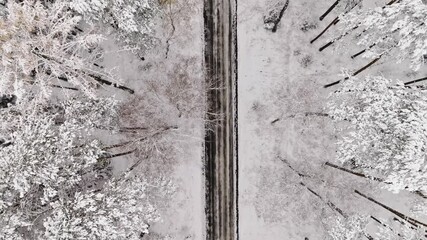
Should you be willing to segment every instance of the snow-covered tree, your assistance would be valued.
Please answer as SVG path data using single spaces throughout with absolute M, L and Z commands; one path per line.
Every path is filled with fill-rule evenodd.
M 127 172 L 114 176 L 108 170 L 106 162 L 111 155 L 103 143 L 95 138 L 93 134 L 96 128 L 114 123 L 116 103 L 109 99 L 71 99 L 61 103 L 54 103 L 35 97 L 21 101 L 0 110 L 0 135 L 10 143 L 0 146 L 0 239 L 139 239 L 140 233 L 147 233 L 149 224 L 159 220 L 159 216 L 149 194 L 153 191 L 161 192 L 166 185 L 162 182 L 152 182 Z
M 97 34 L 92 34 L 90 29 L 78 33 L 78 25 L 81 20 L 81 16 L 77 16 L 69 8 L 67 2 L 56 1 L 47 7 L 40 1 L 7 1 L 7 15 L 0 18 L 0 54 L 1 58 L 0 69 L 0 91 L 7 94 L 14 94 L 19 96 L 31 87 L 35 87 L 44 95 L 49 95 L 53 87 L 70 86 L 75 87 L 89 95 L 94 95 L 94 88 L 102 84 L 112 84 L 117 87 L 114 83 L 116 79 L 112 74 L 97 67 L 96 64 L 102 55 L 97 47 L 104 37 Z
M 98 21 L 109 24 L 118 31 L 120 39 L 124 40 L 126 44 L 135 45 L 141 44 L 145 48 L 149 47 L 150 38 L 153 33 L 153 18 L 158 9 L 158 1 L 154 0 L 88 0 L 73 0 L 69 3 L 71 8 L 83 16 L 86 21 L 93 22 Z
M 337 130 L 342 135 L 337 144 L 337 159 L 343 163 L 350 163 L 368 175 L 382 179 L 388 189 L 397 192 L 404 189 L 411 191 L 427 192 L 427 162 L 426 158 L 427 138 L 427 93 L 423 90 L 405 87 L 402 83 L 389 80 L 382 77 L 367 77 L 363 79 L 352 78 L 344 82 L 341 89 L 331 94 L 329 108 L 329 114 L 337 124 Z
M 417 240 L 422 239 L 426 236 L 425 235 L 424 229 L 410 225 L 409 223 L 401 222 L 393 221 L 395 222 L 389 221 L 387 221 L 384 219 L 379 220 L 385 225 L 379 226 L 378 225 L 378 230 L 376 234 L 375 235 L 376 239 L 387 240 Z
M 404 222 L 394 221 L 381 218 L 378 218 L 368 215 L 353 214 L 347 218 L 337 217 L 329 218 L 327 223 L 328 233 L 331 240 L 358 240 L 367 239 L 390 240 L 416 240 L 423 239 L 424 235 L 424 229 L 416 227 Z
M 330 238 L 334 240 L 356 240 L 365 239 L 366 235 L 366 228 L 368 221 L 368 217 L 363 215 L 356 215 L 351 216 L 347 218 L 340 217 L 336 217 L 329 219 L 328 225 L 331 225 L 328 232 Z
M 425 61 L 425 55 L 427 55 L 427 36 L 426 38 L 427 26 L 424 21 L 427 17 L 427 5 L 420 0 L 399 0 L 383 7 L 356 9 L 340 17 L 343 36 L 351 32 L 355 31 L 357 45 L 361 46 L 366 50 L 363 54 L 364 57 L 373 59 L 378 57 L 387 55 L 396 57 L 398 62 L 402 61 L 407 59 L 411 61 L 411 69 L 418 70 Z M 345 38 L 339 38 L 342 42 Z

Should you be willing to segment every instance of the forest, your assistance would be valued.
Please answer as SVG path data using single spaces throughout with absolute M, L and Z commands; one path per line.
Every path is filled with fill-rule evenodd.
M 223 13 L 218 1 L 200 0 L 1 0 L 0 9 L 0 240 L 142 239 L 277 240 L 281 239 L 330 240 L 427 240 L 427 84 L 427 0 L 312 0 L 224 1 L 236 7 L 236 15 Z M 217 197 L 206 182 L 218 176 L 224 178 L 231 187 L 220 190 Z M 208 222 L 210 218 L 227 226 L 218 226 L 235 237 L 216 236 Z M 225 205 L 230 201 L 232 207 L 220 209 L 234 218 L 225 223 L 210 206 Z M 213 11 L 209 17 L 206 8 Z

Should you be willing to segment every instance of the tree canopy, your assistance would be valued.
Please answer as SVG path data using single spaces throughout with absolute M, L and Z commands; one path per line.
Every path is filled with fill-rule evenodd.
M 394 191 L 404 190 L 405 189 L 410 191 L 427 190 L 427 171 L 426 158 L 427 136 L 427 96 L 424 90 L 409 88 L 398 82 L 394 82 L 383 77 L 367 77 L 363 79 L 352 78 L 344 82 L 342 88 L 331 95 L 331 101 L 329 107 L 329 113 L 335 122 L 343 124 L 338 129 L 343 136 L 338 142 L 338 158 L 342 163 L 351 162 L 365 172 L 373 176 L 381 178 L 387 183 L 386 187 Z

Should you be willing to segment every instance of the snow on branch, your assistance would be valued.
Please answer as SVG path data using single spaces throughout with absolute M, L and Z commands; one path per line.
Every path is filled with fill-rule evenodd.
M 396 83 L 382 77 L 368 77 L 364 79 L 351 78 L 343 83 L 343 87 L 330 95 L 329 114 L 337 124 L 337 131 L 341 134 L 341 138 L 337 143 L 338 148 L 337 153 L 338 160 L 344 163 L 350 163 L 361 169 L 367 175 L 383 179 L 385 183 L 384 187 L 395 192 L 402 190 L 427 192 L 427 165 L 426 158 L 427 136 L 427 96 L 425 91 L 414 88 L 409 88 L 402 83 Z
M 158 11 L 158 1 L 152 0 L 122 0 L 118 1 L 112 0 L 73 0 L 69 2 L 69 7 L 81 15 L 82 15 L 85 20 L 91 22 L 100 21 L 111 25 L 114 29 L 118 30 L 120 37 L 126 44 L 135 45 L 134 43 L 137 42 L 141 43 L 143 47 L 148 48 L 152 31 L 153 23 L 152 19 Z
M 0 18 L 0 54 L 1 58 L 0 69 L 0 92 L 7 94 L 16 94 L 18 98 L 32 87 L 37 86 L 42 95 L 49 96 L 52 91 L 52 86 L 57 85 L 62 86 L 66 82 L 89 96 L 95 96 L 95 90 L 99 85 L 108 83 L 113 86 L 120 87 L 115 76 L 111 73 L 95 67 L 96 63 L 100 61 L 102 56 L 98 46 L 104 37 L 98 34 L 93 34 L 91 28 L 76 35 L 76 30 L 82 18 L 70 10 L 66 2 L 56 1 L 47 7 L 39 1 L 23 1 L 19 3 L 12 1 L 7 2 L 7 15 Z
M 420 0 L 403 0 L 399 1 L 394 1 L 393 4 L 388 4 L 384 7 L 364 10 L 364 9 L 350 12 L 344 15 L 340 19 L 343 24 L 342 31 L 344 34 L 351 31 L 356 28 L 362 27 L 363 31 L 356 36 L 358 45 L 363 46 L 365 49 L 362 56 L 374 59 L 381 55 L 387 54 L 396 56 L 398 62 L 408 59 L 411 61 L 411 68 L 416 71 L 424 64 L 427 53 L 427 40 L 426 35 L 427 27 L 425 23 L 427 16 L 427 6 Z
M 0 236 L 5 239 L 138 239 L 141 233 L 147 233 L 149 224 L 159 220 L 159 215 L 150 195 L 153 191 L 157 194 L 167 188 L 168 184 L 161 180 L 149 180 L 129 174 L 115 178 L 109 170 L 108 158 L 112 154 L 104 150 L 105 145 L 91 134 L 97 126 L 114 125 L 116 102 L 109 99 L 70 99 L 61 103 L 53 103 L 41 98 L 32 97 L 21 101 L 0 110 L 0 134 L 12 144 L 0 146 Z

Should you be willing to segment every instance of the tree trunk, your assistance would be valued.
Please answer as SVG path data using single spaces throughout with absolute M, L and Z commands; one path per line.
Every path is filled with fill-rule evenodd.
M 369 63 L 365 66 L 361 68 L 351 75 L 354 76 L 355 76 L 359 74 L 365 70 L 367 69 L 374 64 L 379 60 L 381 59 L 382 55 L 380 55 L 380 56 L 376 58 Z M 346 80 L 349 78 L 347 77 L 348 78 L 344 80 Z
M 330 162 L 326 162 L 325 165 L 342 171 L 349 173 L 356 176 L 368 179 L 371 179 L 375 181 L 383 183 L 383 179 L 375 177 L 371 177 L 366 175 L 365 174 L 356 172 L 339 166 L 331 163 Z
M 387 6 L 392 4 L 396 2 L 399 2 L 401 0 L 391 0 L 390 2 L 386 4 Z
M 378 205 L 392 213 L 416 227 L 419 225 L 426 227 L 427 227 L 427 224 L 424 223 L 410 217 L 398 211 L 379 202 L 374 199 L 363 194 L 357 190 L 353 191 L 360 196 Z
M 301 180 L 300 185 L 304 187 L 311 193 L 317 197 L 323 202 L 327 205 L 334 211 L 338 213 L 345 218 L 347 218 L 347 215 L 339 208 L 333 203 L 328 200 L 324 200 L 319 194 L 310 188 L 304 183 Z M 313 177 L 306 174 L 304 174 L 298 171 L 285 159 L 279 157 L 279 159 L 283 162 L 293 171 L 300 177 L 303 178 L 313 178 Z
M 375 217 L 371 215 L 370 218 L 372 219 L 379 224 L 384 227 L 387 228 L 398 235 L 400 237 L 404 237 L 399 233 L 395 232 L 391 227 L 381 221 Z
M 127 142 L 123 142 L 118 144 L 111 145 L 103 148 L 103 150 L 108 150 L 112 149 L 126 146 L 136 141 L 125 141 Z
M 283 162 L 293 171 L 300 177 L 311 177 L 298 171 L 294 168 L 293 167 L 286 159 L 279 157 L 279 159 Z
M 375 240 L 373 237 L 365 233 L 364 232 L 364 236 L 369 240 Z
M 286 0 L 286 3 L 285 4 L 281 10 L 278 18 L 274 23 L 274 25 L 272 29 L 272 32 L 276 32 L 278 27 L 278 25 L 280 22 L 289 4 L 289 1 L 291 0 Z
M 102 158 L 104 159 L 109 159 L 117 157 L 124 156 L 131 154 L 137 150 L 135 149 L 133 150 L 121 153 L 113 154 L 109 155 L 105 157 Z
M 375 177 L 368 176 L 364 174 L 347 169 L 331 163 L 330 162 L 326 162 L 325 165 L 339 170 L 342 171 L 352 174 L 356 176 L 372 180 L 382 183 L 386 184 L 390 184 L 386 182 L 385 183 L 383 179 Z M 411 192 L 425 199 L 427 199 L 427 196 L 425 195 L 420 191 L 413 191 L 415 192 Z
M 331 23 L 327 25 L 325 29 L 318 35 L 313 39 L 309 42 L 312 44 L 319 38 L 333 25 L 334 25 L 339 22 L 339 17 L 336 17 Z
M 79 89 L 72 87 L 67 87 L 53 84 L 49 86 L 53 87 L 58 88 L 71 90 L 78 91 L 79 91 Z
M 351 32 L 355 30 L 360 26 L 358 25 L 357 25 L 351 29 L 343 34 L 327 43 L 321 47 L 319 49 L 320 52 L 327 48 L 337 41 L 351 33 Z
M 120 85 L 104 79 L 100 76 L 98 76 L 94 74 L 88 73 L 84 70 L 77 69 L 73 69 L 74 71 L 85 74 L 90 77 L 94 80 L 101 84 L 110 85 L 116 88 L 129 92 L 130 94 L 134 94 L 135 92 L 134 90 L 122 85 Z M 56 62 L 58 64 L 63 64 L 63 62 L 59 61 L 58 60 L 37 51 L 39 50 L 37 49 L 31 52 L 38 56 L 47 60 Z M 63 76 L 57 76 L 58 79 L 68 82 L 67 78 Z M 47 72 L 46 73 L 46 74 L 51 75 L 51 73 Z
M 401 220 L 396 217 L 393 217 L 393 221 L 396 221 L 402 225 L 406 225 L 406 224 L 405 222 Z M 408 226 L 410 229 L 417 230 L 416 226 L 415 228 L 412 224 Z M 425 233 L 427 233 L 427 230 L 424 230 Z M 423 236 L 427 238 L 427 235 L 425 235 Z
M 351 75 L 351 76 L 355 76 L 359 74 L 365 70 L 367 69 L 374 64 L 379 60 L 381 59 L 382 55 L 380 55 L 380 56 L 376 58 L 369 63 L 358 70 Z M 343 80 L 339 80 L 328 84 L 324 85 L 324 88 L 328 88 L 338 84 L 343 81 L 349 79 L 349 77 L 345 77 Z
M 123 127 L 119 129 L 119 132 L 136 133 L 138 133 L 140 131 L 146 131 L 151 129 L 148 127 Z M 176 126 L 170 126 L 166 127 L 160 127 L 163 129 L 178 129 L 178 127 Z
M 321 32 L 321 33 L 312 40 L 309 42 L 312 44 L 314 42 L 324 34 L 332 25 L 336 25 L 340 20 L 338 16 Z M 355 8 L 360 2 L 358 3 L 353 6 L 348 10 L 343 14 L 345 15 Z
M 94 80 L 104 85 L 104 84 L 107 85 L 112 86 L 119 89 L 129 92 L 130 94 L 134 94 L 135 92 L 134 90 L 122 85 L 120 85 L 116 83 L 111 82 L 102 78 L 102 77 L 92 74 L 88 74 L 88 76 L 92 77 Z
M 340 1 L 341 0 L 336 0 L 327 10 L 324 14 L 321 15 L 319 19 L 320 19 L 321 22 L 333 9 L 337 6 Z
M 338 37 L 327 43 L 318 50 L 321 51 L 322 51 L 330 46 L 335 42 L 339 40 L 343 37 L 349 34 L 353 31 L 359 27 L 359 25 L 357 25 L 347 32 Z M 381 8 L 383 9 L 387 6 L 392 4 L 399 0 L 392 0 L 384 6 Z M 363 32 L 359 34 L 359 36 L 366 32 L 366 29 L 362 31 Z M 348 11 L 345 14 L 347 13 L 356 6 L 359 4 L 357 4 L 354 6 Z M 335 23 L 335 24 L 339 22 L 338 16 Z M 313 42 L 320 36 L 311 41 Z M 320 33 L 323 34 L 326 30 L 325 28 L 324 32 Z M 326 27 L 329 28 L 330 26 Z
M 327 204 L 332 210 L 338 213 L 345 218 L 347 218 L 347 215 L 339 208 L 338 208 L 335 204 L 328 200 L 324 200 L 318 193 L 314 191 L 303 183 L 304 182 L 300 182 L 300 185 L 305 187 L 306 189 L 317 197 L 323 202 Z
M 352 60 L 353 59 L 364 53 L 369 49 L 370 49 L 376 45 L 377 44 L 372 44 L 372 45 L 365 49 L 351 56 Z
M 410 81 L 404 83 L 405 87 L 407 85 L 409 85 L 420 82 L 427 80 L 427 77 L 424 77 L 422 78 Z
M 316 192 L 306 185 L 305 183 L 301 181 L 299 184 L 304 187 L 311 193 L 321 200 L 321 201 L 327 205 L 334 211 L 340 214 L 342 217 L 347 218 L 348 218 L 347 214 L 341 209 L 338 207 L 332 202 L 328 200 L 326 200 Z M 313 178 L 312 176 L 305 174 L 302 173 L 295 169 L 286 159 L 279 157 L 278 157 L 281 161 L 285 163 L 290 169 L 296 173 L 299 177 L 304 178 L 308 177 L 309 178 Z M 374 240 L 373 239 L 369 234 L 364 233 L 365 237 L 370 240 Z M 326 181 L 320 180 L 324 183 Z

